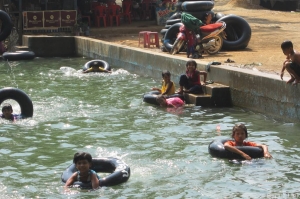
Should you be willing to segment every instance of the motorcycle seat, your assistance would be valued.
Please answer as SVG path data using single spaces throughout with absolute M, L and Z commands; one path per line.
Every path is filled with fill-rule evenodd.
M 201 32 L 213 32 L 213 31 L 218 29 L 222 27 L 223 25 L 223 23 L 213 23 L 215 24 L 210 24 L 203 26 L 200 27 Z

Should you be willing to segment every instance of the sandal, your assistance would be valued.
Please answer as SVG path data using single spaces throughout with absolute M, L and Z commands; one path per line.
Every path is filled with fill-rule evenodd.
M 210 72 L 210 66 L 213 65 L 221 65 L 221 62 L 213 61 L 214 62 L 209 62 L 205 67 L 205 71 L 208 72 Z
M 204 83 L 208 84 L 213 84 L 215 82 L 213 80 L 209 80 Z
M 234 63 L 235 61 L 228 58 L 225 62 L 226 63 Z

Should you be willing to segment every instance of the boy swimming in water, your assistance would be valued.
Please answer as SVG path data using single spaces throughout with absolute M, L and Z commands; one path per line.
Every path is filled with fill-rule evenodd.
M 11 120 L 11 121 L 15 121 L 17 119 L 17 115 L 12 114 L 13 112 L 13 110 L 11 104 L 7 103 L 5 103 L 2 108 L 2 113 L 0 117 L 4 119 Z
M 65 188 L 71 186 L 76 181 L 87 183 L 91 182 L 92 183 L 92 187 L 93 189 L 97 189 L 99 186 L 99 182 L 100 178 L 95 171 L 90 169 L 92 165 L 92 157 L 89 153 L 83 152 L 76 152 L 74 156 L 73 161 L 78 171 L 74 173 L 73 174 L 67 181 L 65 185 Z

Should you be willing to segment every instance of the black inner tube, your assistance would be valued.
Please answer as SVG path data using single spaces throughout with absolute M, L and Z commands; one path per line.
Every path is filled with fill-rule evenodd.
M 7 13 L 5 11 L 1 10 L 0 11 L 0 20 L 2 21 L 2 25 L 0 35 L 0 41 L 2 41 L 6 39 L 10 34 L 13 26 L 12 23 L 11 19 Z
M 33 117 L 33 105 L 31 100 L 25 92 L 19 89 L 15 88 L 8 87 L 0 90 L 0 104 L 4 101 L 8 99 L 12 99 L 16 101 L 19 105 L 21 109 L 21 118 Z
M 92 60 L 88 62 L 83 66 L 83 71 L 84 71 L 92 67 L 92 66 L 96 66 L 103 67 L 105 70 L 110 71 L 111 71 L 111 67 L 110 66 L 106 61 L 102 60 Z
M 111 174 L 99 180 L 99 185 L 102 186 L 113 186 L 125 182 L 129 179 L 130 175 L 130 167 L 121 160 L 116 158 L 110 157 L 106 158 L 93 158 L 92 161 L 92 165 L 91 169 L 98 173 L 102 172 L 105 173 L 111 173 Z M 66 183 L 68 179 L 72 176 L 73 173 L 77 171 L 75 164 L 73 163 L 62 173 L 61 177 L 62 183 Z M 74 182 L 76 183 L 72 184 L 78 186 L 81 188 L 87 189 L 91 188 L 91 183 Z
M 212 157 L 222 158 L 233 159 L 245 159 L 240 156 L 240 155 L 227 150 L 224 148 L 224 144 L 227 140 L 228 141 L 233 139 L 218 139 L 211 142 L 208 147 L 208 150 Z M 260 147 L 243 146 L 241 147 L 237 147 L 237 148 L 247 154 L 252 158 L 259 158 L 264 157 L 263 149 Z

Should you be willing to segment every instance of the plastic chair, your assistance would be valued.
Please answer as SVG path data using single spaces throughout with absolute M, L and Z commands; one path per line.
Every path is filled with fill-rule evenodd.
M 152 32 L 150 31 L 143 31 L 139 32 L 139 47 L 141 43 L 142 45 L 143 43 L 145 49 L 146 48 L 148 47 L 148 41 L 149 43 L 148 37 L 148 33 Z M 141 37 L 143 39 L 141 42 Z
M 100 27 L 100 21 L 102 18 L 103 22 L 103 26 L 106 27 L 106 23 L 107 19 L 106 14 L 106 7 L 104 6 L 97 6 L 95 9 L 96 14 L 95 19 L 97 26 L 98 27 Z
M 148 43 L 147 41 L 148 47 L 149 48 L 152 46 L 150 45 L 155 45 L 158 49 L 159 47 L 159 37 L 158 32 L 148 32 L 147 35 Z
M 125 22 L 126 18 L 127 18 L 129 25 L 131 22 L 131 4 L 132 6 L 131 2 L 127 1 L 129 2 L 126 1 L 122 3 L 123 12 L 122 14 Z
M 151 19 L 152 15 L 151 10 L 152 7 L 150 2 L 142 2 L 141 5 L 141 10 L 143 11 L 142 16 L 143 19 Z
M 81 14 L 81 18 L 84 19 L 86 18 L 88 21 L 88 25 L 91 26 L 91 20 L 89 15 L 82 15 L 81 11 L 80 10 L 79 8 L 78 10 L 78 14 Z
M 119 5 L 111 5 L 108 7 L 109 11 L 110 25 L 111 27 L 113 23 L 114 18 L 116 21 L 116 25 L 119 26 L 120 24 L 121 8 Z

